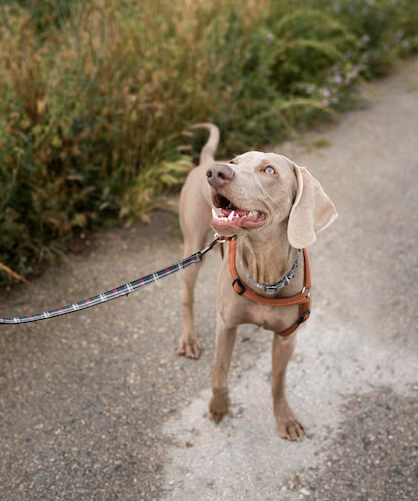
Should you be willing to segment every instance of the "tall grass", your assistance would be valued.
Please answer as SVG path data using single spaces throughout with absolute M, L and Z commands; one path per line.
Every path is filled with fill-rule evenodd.
M 302 0 L 296 3 L 289 0 L 159 0 L 151 2 L 104 0 L 73 2 L 69 0 L 7 0 L 0 8 L 0 262 L 26 277 L 37 270 L 40 263 L 60 254 L 75 233 L 120 220 L 126 223 L 145 218 L 163 194 L 179 187 L 192 163 L 181 132 L 191 123 L 211 120 L 221 127 L 225 150 L 235 153 L 267 142 L 280 141 L 302 123 L 312 123 L 322 114 L 337 111 L 349 94 L 350 85 L 362 75 L 368 77 L 383 73 L 395 58 L 418 48 L 418 6 L 416 0 Z M 0 285 L 11 276 L 0 269 Z

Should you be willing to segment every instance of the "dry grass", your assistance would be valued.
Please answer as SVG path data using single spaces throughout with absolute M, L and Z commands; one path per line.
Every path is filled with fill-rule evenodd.
M 150 2 L 99 0 L 88 2 L 71 2 L 67 0 L 8 0 L 0 9 L 0 190 L 0 261 L 22 275 L 34 272 L 39 263 L 60 253 L 73 234 L 120 218 L 127 223 L 139 218 L 145 219 L 149 211 L 160 203 L 159 197 L 178 188 L 192 164 L 190 156 L 184 155 L 182 131 L 193 122 L 212 121 L 219 125 L 223 133 L 222 145 L 233 153 L 288 136 L 299 123 L 312 124 L 325 112 L 334 112 L 349 95 L 350 84 L 362 73 L 386 64 L 407 39 L 413 48 L 418 9 L 413 0 L 399 0 L 395 7 L 403 14 L 396 18 L 392 15 L 392 1 L 354 0 L 358 8 L 351 14 L 346 2 L 310 0 L 295 3 L 288 0 L 161 0 Z M 375 19 L 369 42 L 365 38 L 370 16 Z M 383 42 L 396 35 L 397 39 L 382 53 Z M 376 12 L 386 16 L 379 25 Z M 0 272 L 0 282 L 11 275 Z

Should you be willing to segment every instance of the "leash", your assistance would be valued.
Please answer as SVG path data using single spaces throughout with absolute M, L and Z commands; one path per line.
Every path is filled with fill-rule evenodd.
M 9 318 L 0 318 L 0 325 L 13 325 L 38 321 L 63 315 L 89 308 L 129 294 L 149 285 L 191 265 L 199 264 L 202 260 L 204 255 L 215 247 L 219 243 L 227 241 L 223 238 L 216 234 L 213 241 L 207 247 L 176 263 L 171 266 L 140 278 L 103 293 L 76 303 L 53 310 L 47 311 L 37 314 L 19 317 Z

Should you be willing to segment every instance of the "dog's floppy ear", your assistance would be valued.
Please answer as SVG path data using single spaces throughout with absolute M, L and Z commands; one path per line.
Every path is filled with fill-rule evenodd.
M 294 164 L 294 169 L 297 180 L 297 192 L 295 201 L 290 212 L 288 226 L 288 239 L 292 247 L 300 249 L 308 246 L 316 241 L 316 234 L 327 227 L 336 219 L 337 215 L 336 209 L 333 203 L 323 190 L 319 182 L 309 173 L 305 167 L 300 167 Z

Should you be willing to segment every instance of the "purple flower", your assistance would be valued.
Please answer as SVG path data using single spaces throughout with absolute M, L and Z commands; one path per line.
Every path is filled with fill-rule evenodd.
M 330 91 L 328 89 L 324 89 L 323 92 L 322 91 L 324 97 L 329 97 L 330 95 Z
M 340 75 L 338 74 L 336 74 L 333 81 L 338 84 L 342 82 L 342 79 Z

